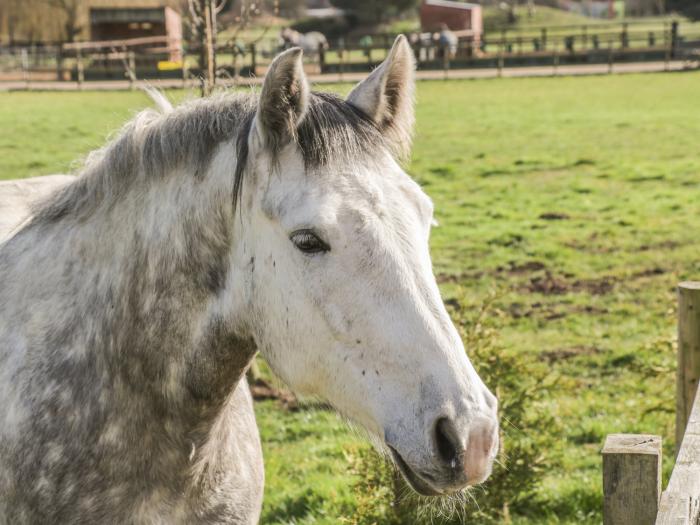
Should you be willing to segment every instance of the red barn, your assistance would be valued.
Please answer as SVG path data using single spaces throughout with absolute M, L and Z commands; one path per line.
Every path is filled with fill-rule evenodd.
M 420 10 L 420 15 L 421 27 L 423 31 L 438 31 L 444 23 L 448 28 L 456 33 L 460 36 L 473 36 L 477 41 L 483 33 L 482 12 L 482 7 L 477 4 L 468 3 L 450 0 L 423 0 Z

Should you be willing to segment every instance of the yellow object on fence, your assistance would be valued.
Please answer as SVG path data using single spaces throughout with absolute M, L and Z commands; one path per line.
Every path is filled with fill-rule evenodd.
M 182 61 L 158 61 L 157 67 L 159 71 L 166 71 L 177 70 L 182 69 L 183 65 Z

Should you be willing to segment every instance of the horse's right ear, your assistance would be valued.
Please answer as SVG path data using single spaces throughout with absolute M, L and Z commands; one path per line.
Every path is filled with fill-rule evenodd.
M 413 51 L 404 35 L 398 35 L 386 59 L 364 80 L 357 85 L 347 97 L 347 101 L 375 122 L 398 157 L 407 157 L 410 149 L 414 120 L 414 109 L 415 61 Z
M 297 128 L 304 117 L 308 105 L 309 93 L 309 87 L 302 63 L 302 50 L 298 48 L 292 48 L 278 55 L 271 64 L 265 77 L 255 119 L 254 130 L 264 146 L 276 151 L 290 141 L 296 138 Z

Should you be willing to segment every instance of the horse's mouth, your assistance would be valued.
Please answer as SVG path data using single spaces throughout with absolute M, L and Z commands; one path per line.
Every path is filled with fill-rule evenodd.
M 441 496 L 443 493 L 434 488 L 422 478 L 419 474 L 412 470 L 395 449 L 389 445 L 388 447 L 390 451 L 395 464 L 411 488 L 421 495 L 426 496 Z

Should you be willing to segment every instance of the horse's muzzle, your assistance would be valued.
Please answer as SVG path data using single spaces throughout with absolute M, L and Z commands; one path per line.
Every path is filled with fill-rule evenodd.
M 498 448 L 498 422 L 491 417 L 481 416 L 471 422 L 465 432 L 460 432 L 457 424 L 449 418 L 441 417 L 435 422 L 432 434 L 432 453 L 424 466 L 409 463 L 395 447 L 389 446 L 395 464 L 409 485 L 418 493 L 425 496 L 438 496 L 451 494 L 468 486 L 475 485 L 484 481 L 489 477 Z

